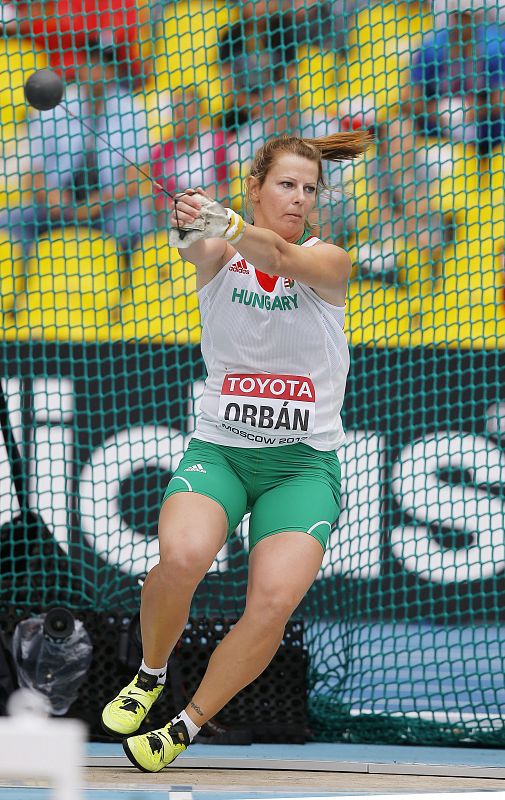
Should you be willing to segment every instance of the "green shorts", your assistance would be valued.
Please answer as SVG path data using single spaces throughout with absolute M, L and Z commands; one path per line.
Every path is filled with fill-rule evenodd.
M 274 448 L 245 448 L 217 445 L 193 438 L 169 483 L 162 502 L 176 492 L 193 492 L 210 497 L 223 506 L 228 522 L 228 537 L 237 528 L 245 514 L 250 511 L 249 530 L 249 550 L 261 539 L 279 532 L 290 530 L 303 531 L 317 539 L 325 550 L 332 527 L 340 512 L 341 469 L 336 451 L 318 451 L 303 443 L 281 446 Z

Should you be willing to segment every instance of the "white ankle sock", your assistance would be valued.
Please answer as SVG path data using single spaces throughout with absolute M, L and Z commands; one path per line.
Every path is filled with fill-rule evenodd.
M 164 685 L 166 681 L 167 667 L 157 668 L 154 669 L 147 666 L 143 659 L 140 669 L 144 672 L 150 675 L 156 675 L 158 680 L 157 681 L 158 685 Z
M 191 742 L 198 733 L 201 728 L 194 723 L 184 709 L 175 717 L 170 721 L 175 724 L 176 722 L 183 721 L 186 727 Z

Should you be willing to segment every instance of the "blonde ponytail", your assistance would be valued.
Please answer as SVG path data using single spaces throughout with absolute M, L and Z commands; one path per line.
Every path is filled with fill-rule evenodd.
M 353 159 L 363 154 L 373 141 L 372 135 L 366 130 L 361 131 L 345 132 L 332 134 L 328 136 L 311 139 L 304 138 L 301 141 L 308 145 L 316 148 L 320 153 L 322 159 L 334 162 L 339 162 Z

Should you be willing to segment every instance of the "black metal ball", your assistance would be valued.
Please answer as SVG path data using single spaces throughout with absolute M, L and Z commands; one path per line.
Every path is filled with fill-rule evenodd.
M 27 80 L 24 88 L 26 100 L 30 105 L 38 110 L 48 110 L 53 108 L 61 102 L 63 96 L 64 88 L 63 82 L 57 74 L 47 69 L 42 69 L 33 73 Z

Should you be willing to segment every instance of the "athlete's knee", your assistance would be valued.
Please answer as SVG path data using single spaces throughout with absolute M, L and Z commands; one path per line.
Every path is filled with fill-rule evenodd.
M 161 510 L 158 531 L 160 554 L 160 573 L 172 586 L 196 584 L 201 581 L 212 564 L 226 537 L 226 527 L 223 512 L 217 514 L 212 505 L 209 513 L 208 503 L 211 502 L 205 497 L 189 497 L 192 503 L 188 504 L 188 493 L 171 496 L 163 505 Z
M 213 559 L 211 554 L 207 554 L 198 544 L 191 541 L 191 533 L 187 528 L 166 538 L 160 546 L 160 560 L 159 565 L 161 576 L 173 586 L 180 585 L 197 584 L 203 579 Z
M 254 618 L 264 627 L 272 627 L 277 629 L 286 625 L 291 615 L 299 603 L 299 597 L 288 587 L 280 586 L 278 587 L 272 587 L 263 591 L 257 591 L 251 594 L 247 601 L 245 612 L 248 616 Z

